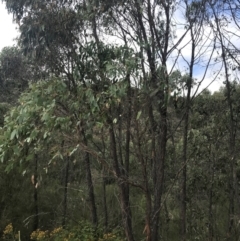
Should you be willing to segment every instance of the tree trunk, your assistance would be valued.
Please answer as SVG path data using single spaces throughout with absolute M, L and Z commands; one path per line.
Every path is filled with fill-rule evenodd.
M 157 160 L 155 164 L 156 178 L 155 188 L 154 195 L 154 200 L 152 216 L 152 241 L 159 241 L 158 233 L 159 231 L 160 210 L 161 206 L 161 200 L 163 191 L 164 173 L 165 156 L 166 152 L 167 136 L 167 110 L 166 106 L 162 106 L 161 108 L 160 106 L 160 133 L 158 139 L 159 149 L 157 155 Z
M 228 225 L 227 240 L 233 240 L 234 217 L 235 213 L 235 190 L 237 182 L 236 179 L 235 155 L 235 129 L 234 118 L 232 102 L 231 95 L 231 89 L 229 75 L 230 77 L 229 72 L 228 68 L 229 68 L 227 61 L 227 54 L 225 48 L 223 35 L 221 31 L 221 27 L 219 17 L 215 11 L 214 7 L 216 6 L 211 5 L 213 12 L 216 24 L 218 36 L 219 36 L 220 45 L 222 53 L 222 57 L 225 75 L 226 83 L 227 95 L 227 99 L 229 110 L 230 115 L 229 116 L 229 154 L 230 167 L 229 186 L 229 208 Z
M 109 120 L 109 125 L 110 145 L 111 155 L 112 153 L 113 164 L 115 175 L 117 179 L 117 183 L 119 188 L 120 194 L 120 201 L 122 216 L 123 226 L 125 231 L 126 239 L 129 241 L 134 241 L 134 239 L 132 229 L 132 220 L 131 213 L 128 196 L 126 194 L 126 186 L 122 179 L 122 170 L 120 169 L 117 154 L 117 149 L 116 144 L 115 135 L 113 127 L 113 124 L 111 120 Z
M 62 225 L 64 229 L 66 225 L 67 206 L 67 202 L 68 192 L 68 187 L 69 171 L 69 156 L 67 156 L 66 159 L 65 169 L 64 186 L 64 192 L 63 209 L 63 214 Z
M 145 220 L 145 226 L 143 232 L 144 235 L 146 235 L 146 241 L 150 241 L 152 240 L 151 225 L 151 221 L 152 205 L 151 194 L 149 186 L 149 179 L 147 169 L 147 164 L 145 160 L 144 161 L 144 157 L 141 146 L 141 141 L 139 130 L 139 125 L 137 119 L 135 123 L 136 135 L 136 142 L 137 148 L 136 146 L 136 151 L 140 165 L 141 165 L 142 174 L 144 185 L 146 203 Z
M 182 162 L 183 166 L 182 179 L 182 185 L 181 206 L 180 217 L 181 225 L 180 223 L 181 231 L 181 237 L 182 241 L 186 241 L 187 237 L 186 229 L 187 223 L 186 210 L 187 212 L 187 185 L 186 187 L 187 179 L 187 160 L 188 140 L 189 118 L 190 112 L 191 98 L 191 94 L 193 78 L 193 69 L 195 61 L 196 55 L 195 57 L 196 40 L 198 37 L 198 33 L 196 34 L 193 26 L 194 22 L 190 19 L 189 20 L 190 27 L 191 41 L 191 59 L 189 65 L 189 76 L 186 81 L 187 81 L 186 85 L 187 89 L 187 97 L 185 103 L 185 113 L 184 124 L 183 141 L 183 145 Z
M 104 217 L 104 224 L 105 232 L 109 231 L 108 230 L 108 211 L 107 206 L 106 191 L 106 182 L 104 176 L 102 181 L 103 193 L 103 201 Z
M 33 180 L 34 192 L 34 213 L 35 211 L 33 225 L 33 230 L 37 230 L 39 225 L 39 213 L 38 209 L 39 211 L 38 202 L 38 189 L 37 189 L 39 184 L 38 181 L 38 158 L 37 154 L 34 155 L 35 163 L 35 168 L 33 178 L 32 182 Z
M 189 116 L 191 97 L 192 75 L 194 60 L 194 53 L 195 47 L 194 40 L 191 41 L 193 41 L 192 46 L 192 57 L 190 67 L 190 72 L 189 77 L 187 80 L 187 89 L 188 87 L 187 97 L 185 105 L 185 114 L 184 123 L 183 144 L 183 157 L 182 162 L 183 166 L 182 179 L 182 185 L 181 206 L 181 212 L 180 217 L 181 225 L 181 237 L 182 241 L 185 241 L 187 237 L 186 236 L 186 225 L 187 221 L 186 220 L 187 200 L 187 189 L 186 185 L 187 179 L 187 158 L 188 140 L 188 136 Z
M 181 237 L 182 241 L 185 241 L 186 239 L 186 219 L 187 197 L 186 183 L 187 177 L 187 165 L 186 167 L 187 161 L 187 142 L 188 124 L 188 113 L 186 113 L 185 121 L 184 134 L 183 153 L 183 163 L 182 182 L 182 187 L 181 204 L 180 219 L 181 233 Z
M 130 147 L 130 137 L 131 119 L 131 89 L 130 76 L 128 73 L 126 79 L 128 83 L 127 94 L 127 110 L 126 137 L 125 151 L 124 168 L 122 175 L 127 179 L 129 178 L 129 173 Z M 128 210 L 128 214 L 127 215 L 129 216 L 128 221 L 127 221 L 131 228 L 130 229 L 132 233 L 132 222 L 131 224 L 132 215 L 130 207 L 129 185 L 128 182 L 125 182 L 124 185 L 125 198 L 126 206 Z
M 213 221 L 213 190 L 214 174 L 214 165 L 211 160 L 213 158 L 210 158 L 209 161 L 210 163 L 209 164 L 210 168 L 211 182 L 209 193 L 209 241 L 213 241 L 213 224 L 214 226 Z
M 84 157 L 85 166 L 86 170 L 86 176 L 88 191 L 88 196 L 90 205 L 91 213 L 92 223 L 96 228 L 98 224 L 98 222 L 97 211 L 95 201 L 94 189 L 92 179 L 91 169 L 90 164 L 90 156 L 88 152 L 85 152 Z M 85 134 L 84 130 L 82 130 L 84 144 L 87 146 L 88 146 L 88 143 Z
M 101 169 L 102 175 L 102 180 L 103 196 L 103 202 L 104 218 L 104 224 L 105 232 L 108 232 L 108 212 L 107 199 L 106 186 L 107 182 L 106 184 L 105 169 L 103 165 L 102 165 Z M 103 148 L 103 157 L 105 161 L 106 155 L 105 156 L 106 147 L 104 137 L 106 137 L 102 134 L 101 133 L 101 137 Z

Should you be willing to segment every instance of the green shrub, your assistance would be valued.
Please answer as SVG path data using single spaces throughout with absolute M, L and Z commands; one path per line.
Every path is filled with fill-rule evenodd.
M 58 227 L 49 232 L 49 230 L 43 231 L 39 229 L 31 233 L 30 239 L 36 241 L 97 241 L 123 241 L 124 239 L 120 237 L 119 233 L 115 231 L 107 233 L 104 233 L 100 231 L 95 231 L 92 227 L 91 225 L 84 223 L 80 223 L 78 226 L 68 227 L 65 229 L 61 228 L 63 227 Z

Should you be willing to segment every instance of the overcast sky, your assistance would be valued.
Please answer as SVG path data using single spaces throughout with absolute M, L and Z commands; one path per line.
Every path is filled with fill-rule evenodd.
M 5 4 L 2 3 L 2 1 L 0 1 L 0 31 L 1 35 L 0 40 L 0 52 L 4 46 L 10 46 L 14 45 L 14 40 L 12 40 L 18 36 L 18 32 L 16 28 L 18 26 L 15 24 L 13 24 L 12 17 L 12 15 L 8 14 L 8 13 L 5 7 Z
M 15 43 L 14 39 L 19 35 L 17 28 L 17 25 L 13 23 L 13 19 L 12 14 L 8 14 L 4 4 L 0 0 L 0 30 L 1 34 L 0 41 L 0 51 L 1 51 L 3 47 L 9 46 L 13 46 Z M 222 81 L 218 81 L 220 80 L 216 81 L 211 85 L 209 89 L 212 91 L 213 91 L 217 90 L 222 83 Z M 206 87 L 212 78 L 212 76 L 208 76 L 202 87 Z M 201 77 L 196 75 L 199 75 L 195 72 L 195 78 L 196 77 Z

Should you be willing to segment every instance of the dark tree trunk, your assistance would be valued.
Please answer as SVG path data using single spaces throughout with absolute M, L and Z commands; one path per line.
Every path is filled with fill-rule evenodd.
M 90 205 L 91 213 L 92 223 L 96 228 L 98 224 L 97 210 L 95 202 L 94 188 L 93 186 L 91 169 L 90 164 L 90 156 L 88 152 L 85 152 L 84 157 L 85 166 L 86 170 L 86 176 L 88 191 L 88 196 Z M 85 134 L 85 133 L 82 129 L 83 139 L 85 145 L 88 146 L 88 143 Z
M 63 208 L 63 214 L 62 225 L 64 229 L 66 225 L 67 206 L 68 191 L 68 187 L 69 171 L 69 156 L 66 157 L 65 169 L 64 186 L 64 191 Z
M 213 217 L 213 190 L 214 174 L 214 162 L 213 164 L 211 159 L 212 159 L 213 158 L 209 159 L 210 173 L 211 179 L 211 183 L 209 193 L 209 212 L 208 217 L 209 215 L 209 241 L 213 241 L 213 224 L 214 226 L 213 220 L 214 222 Z
M 107 182 L 106 184 L 105 169 L 103 165 L 102 165 L 101 169 L 102 173 L 102 180 L 103 196 L 103 201 L 104 217 L 104 224 L 105 232 L 108 232 L 108 212 L 107 199 L 106 186 Z M 106 155 L 105 157 L 106 147 L 103 133 L 101 136 L 103 148 L 103 157 L 105 161 Z
M 34 157 L 35 164 L 35 168 L 33 178 L 34 194 L 34 213 L 35 211 L 33 225 L 33 230 L 37 230 L 39 225 L 39 215 L 38 198 L 38 189 L 37 189 L 39 184 L 38 181 L 38 157 L 36 153 Z
M 187 189 L 186 185 L 187 181 L 187 159 L 188 139 L 189 119 L 189 114 L 191 102 L 191 93 L 192 83 L 193 71 L 195 56 L 195 45 L 194 34 L 191 27 L 192 52 L 191 55 L 191 60 L 189 69 L 190 69 L 189 77 L 188 77 L 186 85 L 187 85 L 187 96 L 185 104 L 185 115 L 184 122 L 183 143 L 183 151 L 182 162 L 183 166 L 182 179 L 182 185 L 181 206 L 180 219 L 181 223 L 180 225 L 181 229 L 181 237 L 182 241 L 184 241 L 187 239 L 186 234 L 186 226 L 187 222 L 186 220 L 187 202 Z
M 89 153 L 85 153 L 84 162 L 85 160 L 86 174 L 88 190 L 88 195 L 90 204 L 92 220 L 93 225 L 96 226 L 98 225 L 97 211 L 95 202 L 94 187 L 93 189 L 92 177 L 90 165 L 90 160 Z
M 185 241 L 186 239 L 186 218 L 187 200 L 187 192 L 186 188 L 187 174 L 187 142 L 188 124 L 188 120 L 189 112 L 187 107 L 186 113 L 184 130 L 184 134 L 183 153 L 183 163 L 182 182 L 182 186 L 181 205 L 180 219 L 181 225 L 180 223 L 181 231 L 181 237 L 182 241 Z M 189 101 L 188 97 L 187 99 L 187 103 Z
M 124 169 L 122 175 L 123 173 L 124 178 L 128 179 L 129 177 L 129 173 L 130 147 L 130 138 L 131 116 L 131 90 L 130 75 L 127 75 L 126 79 L 128 83 L 127 96 L 127 112 L 126 135 L 125 154 L 124 166 L 125 170 Z M 132 220 L 132 215 L 130 207 L 129 185 L 126 181 L 124 184 L 125 197 L 126 201 L 126 206 L 128 209 L 128 213 L 129 217 L 128 223 L 132 228 L 131 218 Z
M 152 216 L 152 241 L 159 241 L 159 235 L 158 237 L 160 215 L 162 192 L 163 194 L 164 174 L 165 154 L 166 154 L 167 134 L 167 111 L 166 107 L 162 106 L 160 109 L 160 115 L 161 113 L 160 122 L 160 133 L 158 139 L 159 150 L 157 152 L 157 159 L 155 164 L 156 178 L 155 188 L 154 195 L 154 200 Z
M 116 176 L 119 189 L 120 193 L 120 202 L 122 215 L 123 225 L 125 231 L 126 239 L 129 241 L 134 241 L 134 239 L 132 229 L 132 220 L 131 213 L 128 196 L 126 194 L 126 186 L 123 180 L 122 179 L 122 171 L 119 166 L 119 163 L 117 153 L 117 148 L 116 144 L 115 135 L 113 127 L 113 124 L 111 120 L 109 120 L 109 125 L 110 145 L 111 155 L 112 153 L 113 164 L 115 175 Z
M 148 164 L 144 159 L 144 155 L 142 150 L 140 134 L 139 128 L 139 124 L 137 120 L 136 119 L 135 126 L 136 132 L 135 137 L 136 135 L 136 151 L 139 162 L 141 166 L 142 175 L 143 179 L 146 203 L 145 220 L 145 226 L 143 232 L 144 235 L 146 235 L 146 241 L 150 241 L 152 240 L 151 225 L 152 202 L 151 196 L 151 192 L 149 186 L 149 178 L 147 170 L 147 166 Z
M 229 159 L 230 163 L 229 184 L 229 206 L 228 225 L 227 240 L 233 240 L 234 236 L 233 231 L 234 226 L 235 204 L 236 189 L 237 183 L 236 179 L 235 154 L 235 129 L 234 118 L 232 102 L 231 93 L 231 89 L 229 76 L 229 67 L 227 61 L 227 55 L 226 48 L 224 44 L 224 39 L 223 34 L 221 30 L 220 20 L 215 10 L 215 6 L 211 5 L 216 23 L 217 31 L 220 43 L 222 53 L 222 57 L 225 75 L 227 94 L 227 99 L 229 111 Z
M 103 200 L 104 216 L 104 224 L 105 232 L 109 231 L 108 230 L 108 211 L 107 206 L 106 191 L 106 182 L 104 176 L 103 178 L 102 184 L 103 190 Z

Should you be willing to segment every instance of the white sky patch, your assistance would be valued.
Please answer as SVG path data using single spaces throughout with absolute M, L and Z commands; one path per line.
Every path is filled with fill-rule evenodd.
M 196 57 L 193 69 L 193 77 L 197 83 L 201 82 L 198 92 L 206 88 L 208 88 L 212 93 L 218 90 L 222 85 L 223 87 L 224 75 L 220 75 L 219 71 L 222 70 L 222 65 L 221 61 L 216 63 L 215 59 L 221 55 L 221 53 L 217 53 L 213 43 L 216 36 L 215 35 L 211 28 L 206 25 L 199 31 L 202 31 L 199 33 L 200 41 L 196 43 L 195 52 Z M 169 70 L 173 68 L 172 67 L 175 63 L 174 70 L 178 70 L 183 74 L 189 74 L 189 68 L 192 52 L 192 47 L 190 30 L 184 38 L 183 38 L 181 42 L 173 52 L 169 58 L 167 65 Z M 186 30 L 185 10 L 185 6 L 179 5 L 177 10 L 174 16 L 174 20 L 176 23 L 174 27 L 175 35 L 174 43 L 177 43 Z M 237 44 L 236 38 L 229 38 L 235 43 Z M 232 31 L 237 29 L 233 27 Z
M 19 35 L 17 28 L 17 25 L 13 23 L 13 16 L 7 12 L 6 7 L 5 9 L 5 4 L 2 3 L 2 1 L 0 1 L 0 30 L 1 34 L 0 41 L 0 52 L 4 47 L 8 46 L 12 46 L 17 43 L 13 40 Z

